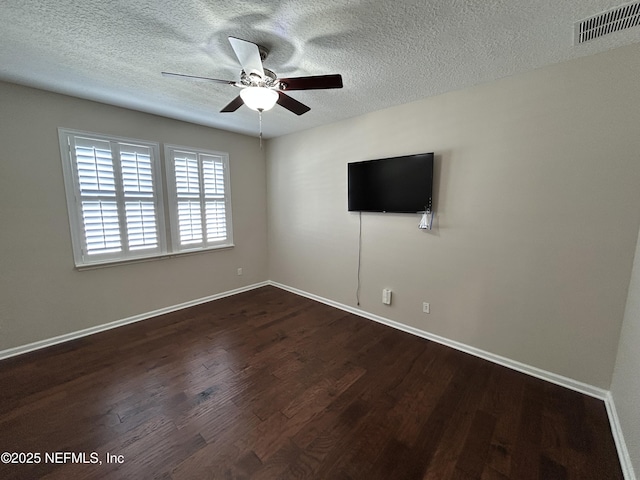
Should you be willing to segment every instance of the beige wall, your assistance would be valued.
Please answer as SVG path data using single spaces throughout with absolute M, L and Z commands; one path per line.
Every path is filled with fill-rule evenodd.
M 267 280 L 265 161 L 257 139 L 78 99 L 0 82 L 0 100 L 2 122 L 0 136 L 0 351 L 174 305 Z M 57 127 L 62 127 L 127 137 L 229 152 L 235 248 L 167 259 L 78 272 L 74 267 L 57 132 Z M 243 267 L 243 276 L 236 276 L 237 267 Z
M 627 448 L 631 457 L 631 462 L 636 475 L 640 475 L 640 408 L 638 404 L 640 397 L 640 376 L 638 372 L 640 365 L 640 238 L 639 236 L 636 252 L 620 341 L 611 390 Z
M 351 119 L 346 121 L 271 140 L 267 148 L 269 259 L 270 279 L 351 306 L 355 306 L 359 214 L 347 212 L 346 162 L 405 154 L 432 151 L 436 153 L 435 229 L 430 232 L 418 231 L 419 215 L 363 214 L 361 309 L 474 347 L 606 389 L 610 386 L 640 220 L 640 108 L 640 46 L 636 45 Z M 393 305 L 381 304 L 381 289 L 393 289 Z M 431 302 L 431 315 L 421 313 L 422 301 Z

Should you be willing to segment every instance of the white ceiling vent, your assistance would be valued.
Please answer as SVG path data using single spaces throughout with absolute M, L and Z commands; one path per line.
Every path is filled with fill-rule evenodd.
M 591 17 L 575 23 L 574 30 L 574 44 L 577 45 L 602 36 L 635 26 L 640 25 L 640 2 L 634 2 Z

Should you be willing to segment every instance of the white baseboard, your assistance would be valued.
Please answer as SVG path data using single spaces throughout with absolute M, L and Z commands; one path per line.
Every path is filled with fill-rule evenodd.
M 21 346 L 0 351 L 0 360 L 19 355 L 65 342 L 122 326 L 151 318 L 201 304 L 255 289 L 264 286 L 269 285 L 269 282 L 265 281 L 236 289 L 193 300 L 176 305 L 171 306 L 119 320 L 51 338 Z
M 285 285 L 270 280 L 269 284 L 282 289 L 314 300 L 397 329 L 435 342 L 506 367 L 532 376 L 602 400 L 606 399 L 608 391 L 567 377 L 550 372 L 513 360 L 443 337 L 367 312 L 363 310 L 346 305 Z
M 607 392 L 605 400 L 605 405 L 608 415 L 612 433 L 620 461 L 621 466 L 625 480 L 636 480 L 636 476 L 632 464 L 630 456 L 623 434 L 613 397 L 611 392 Z

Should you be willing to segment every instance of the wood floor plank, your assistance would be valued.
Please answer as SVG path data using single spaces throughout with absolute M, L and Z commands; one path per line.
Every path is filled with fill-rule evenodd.
M 98 455 L 103 464 L 71 461 L 0 465 L 1 479 L 119 479 L 123 478 L 192 479 L 280 479 L 519 480 L 623 480 L 603 402 L 273 287 L 265 287 L 83 338 L 0 362 L 0 451 Z M 124 461 L 107 463 L 107 454 L 120 458 Z
M 497 419 L 483 475 L 488 478 L 501 477 L 508 478 L 511 467 L 512 458 L 518 436 L 519 421 L 523 402 L 524 388 L 526 377 L 506 368 L 494 368 L 486 389 L 481 408 L 486 411 L 493 414 Z

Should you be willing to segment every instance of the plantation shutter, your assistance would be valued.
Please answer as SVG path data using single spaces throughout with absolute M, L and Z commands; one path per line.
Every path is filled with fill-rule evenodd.
M 202 159 L 204 184 L 206 235 L 208 243 L 225 240 L 227 236 L 226 221 L 225 189 L 224 172 L 224 165 L 221 159 L 207 155 L 202 155 Z
M 200 181 L 199 165 L 197 154 L 193 153 L 181 152 L 181 154 L 175 158 L 175 176 L 177 197 L 179 240 L 180 246 L 195 245 L 201 245 L 203 241 L 202 219 L 202 215 L 200 203 L 200 194 L 201 190 Z
M 157 177 L 157 146 L 124 142 L 113 139 L 81 135 L 70 131 L 60 130 L 61 148 L 67 147 L 69 163 L 63 162 L 66 182 L 73 184 L 73 188 L 67 188 L 75 256 L 77 265 L 99 263 L 106 261 L 143 257 L 160 252 L 162 248 L 160 229 L 163 223 L 160 214 L 161 207 Z
M 122 248 L 122 243 L 116 194 L 116 187 L 114 165 L 110 142 L 85 138 L 75 138 L 75 164 L 79 189 L 85 241 L 84 254 L 89 255 L 120 252 Z
M 226 155 L 200 151 L 187 151 L 174 147 L 167 147 L 168 170 L 172 171 L 174 175 L 175 204 L 174 215 L 177 225 L 174 229 L 174 240 L 179 250 L 210 247 L 230 244 L 230 217 L 228 191 L 228 159 Z
M 151 152 L 151 148 L 133 145 L 120 144 L 120 157 L 122 173 L 128 247 L 131 251 L 152 250 L 158 249 L 158 222 L 155 205 L 155 198 Z

